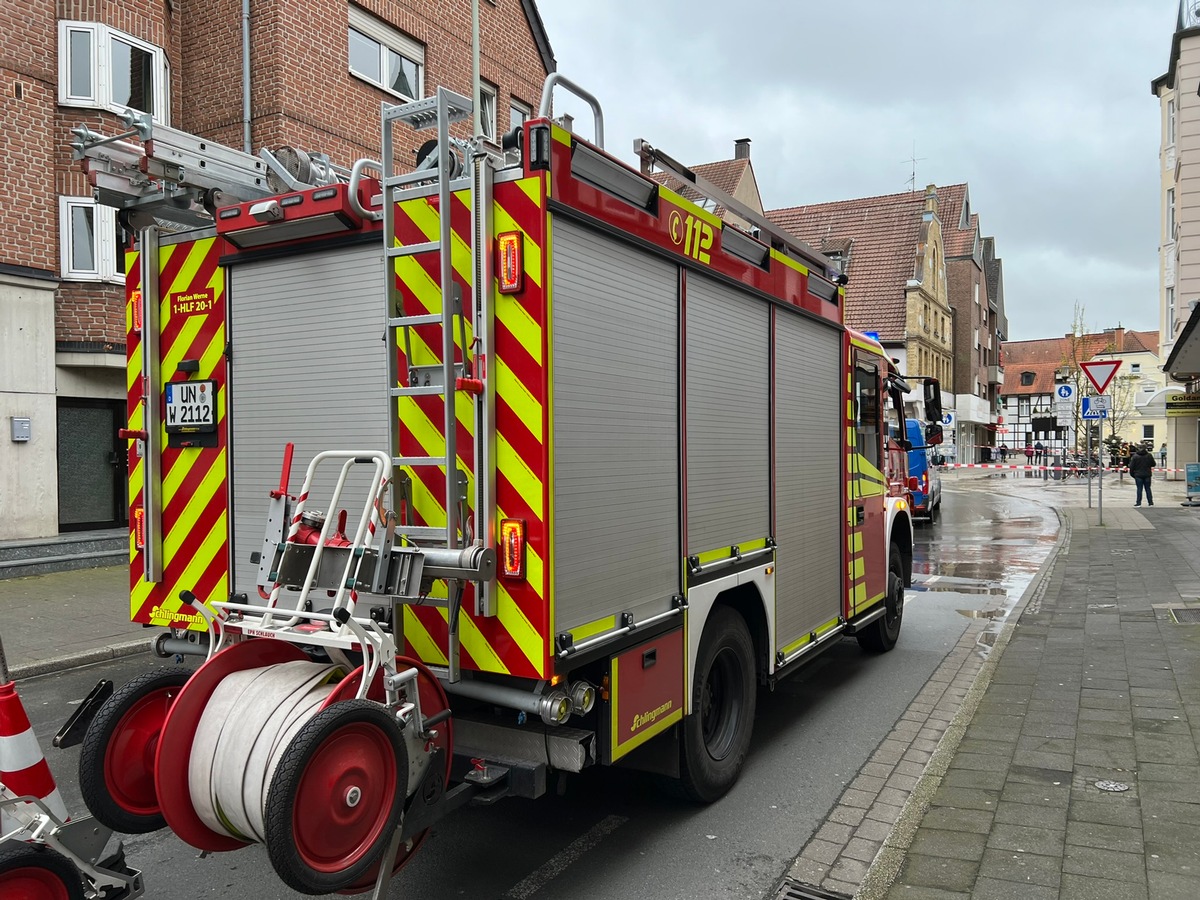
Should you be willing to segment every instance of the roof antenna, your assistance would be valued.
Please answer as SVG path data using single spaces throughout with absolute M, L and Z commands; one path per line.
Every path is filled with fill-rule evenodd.
M 916 162 L 923 161 L 927 158 L 919 158 L 915 157 L 915 141 L 914 139 L 912 154 L 909 158 L 903 161 L 911 164 L 911 177 L 906 183 L 910 188 L 910 192 L 915 193 L 917 178 Z

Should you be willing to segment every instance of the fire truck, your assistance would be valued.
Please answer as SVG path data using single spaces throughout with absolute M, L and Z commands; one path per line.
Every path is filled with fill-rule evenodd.
M 844 327 L 845 277 L 824 257 L 643 140 L 633 168 L 604 150 L 602 108 L 591 93 L 553 73 L 538 115 L 496 144 L 459 137 L 473 105 L 445 87 L 421 102 L 382 107 L 382 158 L 345 169 L 296 149 L 252 157 L 128 115 L 129 131 L 113 138 L 78 128 L 73 146 L 101 201 L 118 206 L 137 243 L 126 255 L 131 620 L 165 629 L 154 644 L 161 655 L 202 655 L 198 669 L 147 673 L 118 690 L 91 722 L 80 758 L 80 786 L 95 818 L 124 834 L 167 828 L 205 852 L 263 843 L 280 878 L 301 893 L 385 891 L 388 880 L 417 850 L 433 822 L 469 802 L 543 795 L 552 778 L 602 764 L 656 772 L 682 797 L 712 803 L 732 788 L 750 749 L 757 693 L 850 635 L 868 652 L 890 651 L 899 637 L 914 548 L 904 440 L 889 438 L 911 385 L 876 341 Z M 592 141 L 550 119 L 555 90 L 576 93 L 594 112 Z M 395 166 L 398 128 L 432 132 L 414 169 Z M 922 378 L 926 420 L 941 421 L 939 384 Z

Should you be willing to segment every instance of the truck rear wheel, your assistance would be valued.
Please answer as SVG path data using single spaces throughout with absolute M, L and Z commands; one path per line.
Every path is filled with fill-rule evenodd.
M 885 598 L 885 613 L 856 635 L 861 648 L 869 652 L 880 653 L 890 651 L 897 643 L 902 623 L 904 604 L 904 569 L 899 547 L 892 542 L 889 549 L 889 566 L 887 594 Z
M 705 628 L 697 656 L 691 715 L 685 717 L 681 725 L 679 786 L 684 796 L 693 801 L 711 803 L 723 796 L 734 784 L 744 764 L 750 742 L 756 705 L 755 657 L 750 633 L 742 617 L 732 608 L 721 606 L 714 609 Z
M 100 823 L 123 834 L 145 834 L 164 828 L 165 821 L 156 792 L 154 763 L 159 740 L 168 711 L 192 673 L 182 670 L 144 672 L 120 688 L 101 706 L 86 732 L 79 759 L 79 782 L 85 805 Z
M 44 845 L 13 841 L 0 848 L 0 897 L 13 900 L 84 900 L 84 892 L 81 878 L 73 863 L 64 856 Z

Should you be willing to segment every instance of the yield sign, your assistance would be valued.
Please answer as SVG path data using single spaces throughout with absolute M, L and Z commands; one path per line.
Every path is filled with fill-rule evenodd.
M 1120 360 L 1097 361 L 1093 360 L 1080 364 L 1086 376 L 1099 393 L 1103 394 L 1115 375 L 1121 364 Z

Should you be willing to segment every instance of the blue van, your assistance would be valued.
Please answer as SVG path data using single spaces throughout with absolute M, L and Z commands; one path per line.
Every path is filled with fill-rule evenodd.
M 941 506 L 942 492 L 939 470 L 930 463 L 936 448 L 926 446 L 924 432 L 921 422 L 915 419 L 906 419 L 906 438 L 913 448 L 908 451 L 909 476 L 916 479 L 917 489 L 913 491 L 914 514 L 919 517 L 927 517 L 932 520 Z

